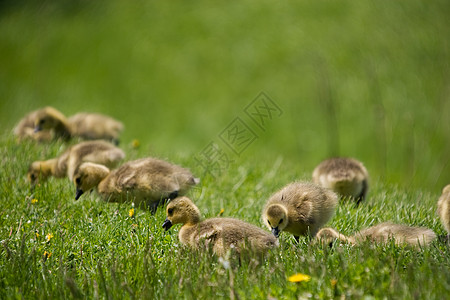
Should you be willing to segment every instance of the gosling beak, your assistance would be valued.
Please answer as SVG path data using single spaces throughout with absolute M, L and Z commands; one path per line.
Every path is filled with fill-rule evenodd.
M 280 232 L 278 228 L 279 227 L 275 227 L 274 229 L 273 227 L 271 231 L 273 235 L 277 238 L 279 237 L 279 232 Z
M 78 189 L 77 187 L 76 192 L 75 200 L 78 200 L 80 197 L 84 192 L 79 188 Z
M 166 218 L 163 224 L 162 223 L 162 227 L 166 230 L 165 231 L 169 230 L 172 226 L 172 222 L 167 218 Z
M 40 131 L 43 129 L 39 126 L 36 126 L 34 129 L 34 131 L 35 133 Z

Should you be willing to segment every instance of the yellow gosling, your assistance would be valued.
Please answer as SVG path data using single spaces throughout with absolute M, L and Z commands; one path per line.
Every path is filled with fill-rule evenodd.
M 67 118 L 59 111 L 51 107 L 47 107 L 36 112 L 34 116 L 34 129 L 37 133 L 42 130 L 53 131 L 56 138 L 62 138 L 67 140 L 73 137 L 78 137 L 87 140 L 95 140 L 99 139 L 111 141 L 118 145 L 120 133 L 123 131 L 123 124 L 120 122 L 108 116 L 95 113 L 79 113 Z
M 322 162 L 314 169 L 312 177 L 314 183 L 321 185 L 323 187 L 328 188 L 339 194 L 340 196 L 354 199 L 358 204 L 365 199 L 368 189 L 368 172 L 364 165 L 358 160 L 351 158 L 343 158 L 339 157 L 329 159 Z
M 362 230 L 348 237 L 331 228 L 322 228 L 317 234 L 316 238 L 322 242 L 329 244 L 332 244 L 334 240 L 339 240 L 353 245 L 360 244 L 368 240 L 377 243 L 387 243 L 392 238 L 397 245 L 405 244 L 416 247 L 419 246 L 427 246 L 436 238 L 436 234 L 430 229 L 423 227 L 416 227 L 400 224 L 396 224 L 389 222 L 385 222 Z
M 263 220 L 266 225 L 277 238 L 281 231 L 292 233 L 298 242 L 299 236 L 307 236 L 314 237 L 320 228 L 333 216 L 338 202 L 338 198 L 336 194 L 330 190 L 321 187 L 313 183 L 303 182 L 294 182 L 286 186 L 270 197 L 263 210 Z
M 231 250 L 236 251 L 239 255 L 245 248 L 255 253 L 262 254 L 269 250 L 278 246 L 278 242 L 276 238 L 269 233 L 258 227 L 240 220 L 231 218 L 211 218 L 202 221 L 199 209 L 195 205 L 188 197 L 181 197 L 173 200 L 168 204 L 166 209 L 167 217 L 163 224 L 163 229 L 168 230 L 173 225 L 178 223 L 183 225 L 179 232 L 179 238 L 180 242 L 192 248 L 201 250 L 210 249 L 218 256 L 224 256 Z
M 76 186 L 77 191 L 75 200 L 77 199 L 85 192 L 96 188 L 104 200 L 115 202 L 120 202 L 128 200 L 133 201 L 138 205 L 142 203 L 150 207 L 153 213 L 160 202 L 167 199 L 172 199 L 180 195 L 184 195 L 190 188 L 200 181 L 188 170 L 165 161 L 153 158 L 144 158 L 128 162 L 111 172 L 104 166 L 92 163 L 83 163 L 75 172 L 73 180 Z
M 57 178 L 61 178 L 68 176 L 71 181 L 73 180 L 73 175 L 82 163 L 87 162 L 91 162 L 104 165 L 110 168 L 114 168 L 125 157 L 125 153 L 120 149 L 110 143 L 103 141 L 85 141 L 70 147 L 62 154 L 59 157 L 44 161 L 35 161 L 30 166 L 27 175 L 28 180 L 34 185 L 40 180 L 42 181 L 46 180 L 49 176 L 53 176 Z

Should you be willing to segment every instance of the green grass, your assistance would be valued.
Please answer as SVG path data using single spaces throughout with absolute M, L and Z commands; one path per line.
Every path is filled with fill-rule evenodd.
M 1 167 L 4 173 L 0 180 L 3 198 L 0 225 L 2 241 L 0 271 L 0 298 L 36 297 L 40 298 L 57 297 L 121 298 L 125 297 L 150 298 L 228 298 L 231 294 L 243 298 L 265 299 L 269 295 L 282 299 L 311 295 L 322 298 L 344 295 L 354 297 L 361 296 L 436 299 L 449 292 L 450 265 L 448 245 L 436 242 L 421 251 L 393 245 L 365 245 L 353 248 L 344 245 L 331 249 L 318 245 L 311 245 L 304 239 L 298 246 L 292 237 L 282 234 L 280 249 L 269 253 L 263 261 L 256 259 L 243 260 L 240 266 L 230 257 L 232 268 L 226 269 L 220 260 L 208 253 L 199 253 L 183 247 L 177 239 L 178 226 L 165 233 L 161 227 L 165 214 L 162 208 L 153 216 L 147 211 L 135 207 L 135 216 L 130 219 L 128 212 L 133 207 L 131 203 L 118 204 L 99 202 L 95 194 L 87 195 L 80 201 L 74 201 L 74 187 L 66 180 L 52 179 L 36 188 L 34 194 L 30 193 L 29 186 L 24 177 L 29 159 L 44 148 L 48 154 L 60 151 L 60 144 L 38 145 L 27 143 L 17 146 L 13 138 L 2 139 L 3 145 Z M 207 218 L 217 215 L 222 207 L 225 215 L 241 218 L 261 227 L 260 214 L 264 200 L 278 187 L 291 179 L 288 166 L 281 165 L 275 178 L 263 179 L 266 172 L 271 169 L 270 164 L 256 166 L 249 163 L 237 168 L 231 168 L 221 182 L 208 176 L 190 194 Z M 432 228 L 440 235 L 444 232 L 435 214 L 435 203 L 438 195 L 417 190 L 409 191 L 375 181 L 368 201 L 358 208 L 350 203 L 342 203 L 329 225 L 349 234 L 361 228 L 387 220 Z M 297 284 L 288 282 L 287 277 L 299 272 L 312 276 L 311 282 Z M 176 162 L 185 165 L 196 165 L 190 158 L 173 158 Z M 232 187 L 241 176 L 245 178 L 234 192 Z M 258 191 L 254 187 L 262 180 L 263 184 Z M 48 259 L 43 258 L 45 251 L 52 254 Z M 53 235 L 49 242 L 45 239 L 48 233 Z M 331 280 L 338 280 L 334 289 Z M 31 199 L 38 199 L 37 203 L 32 204 Z M 140 155 L 129 150 L 135 157 Z
M 440 236 L 445 233 L 436 215 L 436 202 L 444 185 L 450 183 L 449 161 L 450 145 L 450 46 L 450 6 L 444 1 L 290 1 L 279 3 L 268 1 L 235 1 L 214 4 L 208 1 L 159 3 L 152 1 L 136 3 L 116 1 L 32 1 L 15 4 L 11 1 L 0 4 L 0 177 L 0 298 L 186 298 L 190 299 L 213 298 L 267 299 L 269 295 L 278 299 L 347 297 L 368 298 L 441 299 L 450 292 L 450 253 L 448 245 L 437 242 L 420 251 L 392 245 L 364 245 L 352 248 L 344 245 L 330 249 L 303 241 L 298 246 L 290 236 L 282 234 L 280 249 L 269 253 L 263 262 L 256 259 L 242 260 L 240 267 L 230 258 L 232 267 L 227 269 L 217 257 L 185 249 L 177 239 L 178 226 L 164 233 L 161 226 L 165 216 L 162 208 L 153 217 L 148 211 L 136 208 L 134 218 L 127 216 L 132 204 L 102 203 L 94 193 L 74 202 L 74 186 L 67 180 L 51 179 L 31 192 L 25 176 L 30 161 L 57 156 L 68 146 L 58 142 L 47 145 L 29 143 L 17 144 L 10 132 L 21 117 L 31 110 L 50 104 L 68 115 L 81 111 L 95 111 L 111 115 L 123 121 L 126 127 L 121 144 L 129 159 L 150 156 L 160 157 L 189 168 L 203 181 L 189 193 L 205 217 L 216 216 L 223 207 L 225 216 L 236 217 L 262 227 L 260 215 L 264 202 L 272 193 L 293 180 L 308 180 L 314 167 L 330 155 L 354 156 L 364 162 L 372 176 L 368 200 L 357 209 L 348 203 L 341 204 L 329 225 L 347 234 L 386 220 L 431 228 Z M 219 135 L 238 116 L 259 136 L 238 156 L 228 149 Z M 244 109 L 263 90 L 283 111 L 260 129 L 245 113 Z M 210 142 L 216 143 L 233 162 L 215 177 L 206 174 L 197 159 Z M 288 282 L 286 278 L 296 273 L 310 274 L 311 281 L 298 284 Z M 135 138 L 142 144 L 137 150 L 131 146 Z M 54 236 L 48 243 L 45 238 L 50 232 Z M 52 255 L 44 260 L 44 251 Z

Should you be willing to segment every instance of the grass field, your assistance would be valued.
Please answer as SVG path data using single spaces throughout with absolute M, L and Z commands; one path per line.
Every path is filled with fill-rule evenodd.
M 0 5 L 0 200 L 0 298 L 109 298 L 190 299 L 229 298 L 249 299 L 356 298 L 446 299 L 450 292 L 450 251 L 448 245 L 438 242 L 420 251 L 392 245 L 339 246 L 331 249 L 302 240 L 298 245 L 287 233 L 280 236 L 280 248 L 267 254 L 266 260 L 244 259 L 239 267 L 231 257 L 224 260 L 184 248 L 177 239 L 179 225 L 164 233 L 161 226 L 166 216 L 162 208 L 154 215 L 135 206 L 134 217 L 128 216 L 133 204 L 102 203 L 94 192 L 74 202 L 74 186 L 67 180 L 51 179 L 31 192 L 25 176 L 29 163 L 58 155 L 68 146 L 59 141 L 51 144 L 17 143 L 11 132 L 18 120 L 30 111 L 50 104 L 68 115 L 81 111 L 101 112 L 122 120 L 126 127 L 120 143 L 129 160 L 152 155 L 187 167 L 202 180 L 189 194 L 206 217 L 216 216 L 224 208 L 223 216 L 239 218 L 262 227 L 260 212 L 268 196 L 292 180 L 309 180 L 314 166 L 331 155 L 352 156 L 364 162 L 371 175 L 369 198 L 358 208 L 342 202 L 329 225 L 347 234 L 386 220 L 431 228 L 440 236 L 445 232 L 436 215 L 436 203 L 443 187 L 450 182 L 450 18 L 448 1 L 287 1 L 279 3 L 264 0 L 215 3 L 207 1 L 134 2 L 114 0 L 110 1 L 3 1 Z M 261 117 L 252 113 L 263 98 L 270 106 L 272 114 Z M 235 124 L 248 130 L 240 143 L 228 135 Z M 218 147 L 226 161 L 207 161 L 210 146 Z M 292 283 L 286 279 L 297 272 L 312 276 L 310 282 Z

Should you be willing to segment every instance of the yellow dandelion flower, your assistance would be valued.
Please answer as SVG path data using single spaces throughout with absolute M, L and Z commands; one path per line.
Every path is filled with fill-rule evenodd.
M 38 202 L 38 199 L 35 199 L 35 198 L 31 200 L 31 203 L 34 204 Z
M 337 280 L 336 279 L 332 279 L 331 282 L 332 287 L 334 288 L 336 286 L 337 282 Z
M 219 213 L 218 216 L 222 216 L 224 212 L 224 208 L 222 208 Z
M 35 232 L 36 238 L 40 238 L 38 237 L 40 236 L 38 232 Z
M 135 139 L 132 141 L 132 147 L 135 149 L 139 148 L 140 144 L 139 140 Z
M 48 242 L 55 236 L 51 233 L 50 233 L 46 235 L 46 241 Z
M 288 278 L 288 281 L 293 282 L 306 282 L 310 281 L 311 277 L 311 276 L 304 274 L 298 273 L 294 275 L 293 275 Z
M 50 252 L 44 251 L 44 255 L 45 259 L 47 259 L 51 257 L 52 253 Z
M 133 217 L 134 215 L 134 211 L 135 213 L 134 208 L 132 208 L 130 209 L 128 215 L 129 213 L 129 217 Z

